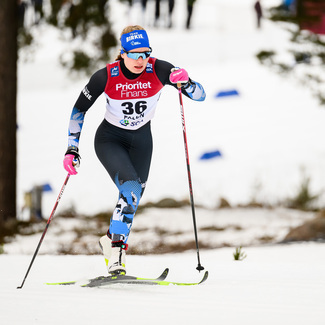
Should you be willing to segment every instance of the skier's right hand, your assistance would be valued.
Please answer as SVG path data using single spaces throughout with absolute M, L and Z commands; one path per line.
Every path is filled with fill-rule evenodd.
M 66 171 L 71 175 L 75 175 L 77 174 L 76 167 L 79 167 L 80 165 L 80 160 L 81 158 L 78 152 L 78 149 L 79 148 L 71 146 L 73 147 L 68 147 L 68 149 L 65 154 L 64 160 L 63 161 L 63 165 Z
M 183 86 L 189 82 L 189 77 L 187 71 L 184 69 L 183 69 L 176 67 L 177 68 L 172 68 L 171 71 L 169 78 L 171 83 L 176 84 L 180 84 Z

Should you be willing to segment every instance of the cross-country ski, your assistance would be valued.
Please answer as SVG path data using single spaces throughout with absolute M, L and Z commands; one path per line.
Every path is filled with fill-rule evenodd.
M 50 283 L 45 283 L 48 285 L 78 285 L 82 287 L 90 287 L 94 288 L 107 286 L 115 284 L 123 284 L 146 285 L 154 285 L 167 286 L 171 285 L 186 286 L 197 285 L 201 284 L 207 280 L 208 276 L 208 271 L 205 272 L 201 280 L 197 282 L 184 282 L 166 281 L 169 270 L 167 267 L 162 274 L 158 277 L 154 279 L 137 277 L 136 276 L 122 275 L 102 276 L 91 279 L 84 280 L 78 281 L 73 281 Z

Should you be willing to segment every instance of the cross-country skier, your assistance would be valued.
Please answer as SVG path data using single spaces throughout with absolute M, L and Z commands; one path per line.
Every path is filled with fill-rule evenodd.
M 98 157 L 119 190 L 119 198 L 112 216 L 107 234 L 99 239 L 109 273 L 114 274 L 126 272 L 125 261 L 125 253 L 128 247 L 127 242 L 134 217 L 146 185 L 152 156 L 152 139 L 150 122 L 153 117 L 162 89 L 166 85 L 171 85 L 177 89 L 177 83 L 181 85 L 182 93 L 189 98 L 196 101 L 204 101 L 206 94 L 201 84 L 192 80 L 184 69 L 176 68 L 171 63 L 151 57 L 152 51 L 146 31 L 140 25 L 126 27 L 121 34 L 121 49 L 116 61 L 107 65 L 93 74 L 88 83 L 80 94 L 73 108 L 69 125 L 68 147 L 63 161 L 64 167 L 71 175 L 77 174 L 75 167 L 80 164 L 79 145 L 79 140 L 86 112 L 101 94 L 105 93 L 106 103 L 106 113 L 103 121 L 98 128 L 95 138 L 95 150 Z

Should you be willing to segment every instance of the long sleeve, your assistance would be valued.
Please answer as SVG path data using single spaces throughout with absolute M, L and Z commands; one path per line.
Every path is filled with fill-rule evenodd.
M 80 136 L 84 121 L 85 113 L 86 112 L 80 112 L 77 107 L 74 107 L 71 114 L 68 131 L 68 147 L 79 147 L 79 142 Z
M 190 80 L 187 86 L 181 91 L 183 92 L 185 91 L 189 97 L 193 100 L 198 101 L 204 101 L 206 97 L 206 94 L 202 85 L 199 83 L 195 81 L 190 79 Z
M 69 124 L 68 133 L 68 147 L 79 147 L 79 142 L 82 129 L 84 123 L 85 115 L 88 110 L 94 103 L 97 99 L 103 92 L 105 88 L 107 80 L 107 72 L 106 67 L 93 74 L 88 83 L 81 92 L 72 110 Z
M 189 98 L 196 101 L 204 101 L 206 97 L 206 94 L 202 85 L 199 83 L 195 81 L 190 78 L 189 82 L 188 83 L 185 87 L 182 87 L 182 93 Z M 172 68 L 174 68 L 174 65 L 166 61 L 161 60 L 157 59 L 155 65 L 156 70 L 158 78 L 162 83 L 164 85 L 170 85 L 177 89 L 177 85 L 170 82 L 169 77 Z

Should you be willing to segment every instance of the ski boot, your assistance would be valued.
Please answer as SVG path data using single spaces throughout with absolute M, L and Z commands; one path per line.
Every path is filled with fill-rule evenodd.
M 100 238 L 99 243 L 100 248 L 104 256 L 107 269 L 110 274 L 126 274 L 125 263 L 125 253 L 127 249 L 128 245 L 123 243 L 123 241 L 113 242 L 106 234 Z
M 112 242 L 110 238 L 106 235 L 105 235 L 100 238 L 99 243 L 100 248 L 104 256 L 105 260 L 106 267 L 108 267 L 108 265 L 110 258 L 112 254 L 112 249 L 111 244 Z
M 122 241 L 118 241 L 116 242 L 112 242 L 111 252 L 111 256 L 109 259 L 107 267 L 108 268 L 108 272 L 113 275 L 122 274 L 126 274 L 125 260 L 126 258 L 126 251 L 128 247 L 129 246 Z

